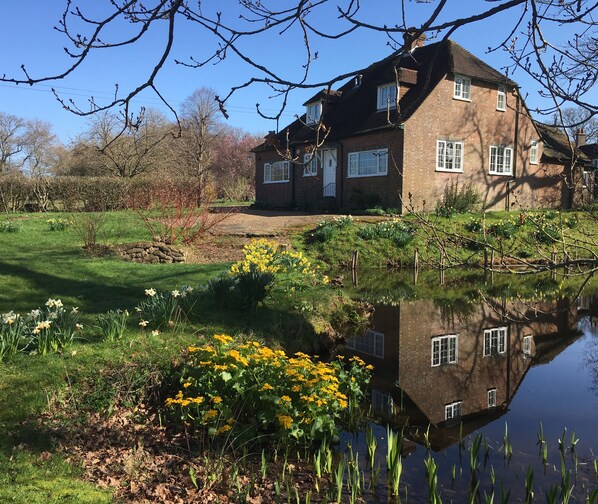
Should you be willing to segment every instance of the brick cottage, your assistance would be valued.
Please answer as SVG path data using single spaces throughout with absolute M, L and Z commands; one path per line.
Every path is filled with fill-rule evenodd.
M 541 207 L 566 208 L 572 206 L 582 188 L 573 175 L 572 166 L 586 161 L 585 156 L 551 128 L 536 123 L 531 119 L 516 84 L 451 40 L 424 45 L 425 37 L 420 37 L 406 54 L 396 53 L 372 65 L 338 89 L 323 89 L 305 103 L 306 113 L 276 134 L 272 131 L 254 151 L 256 158 L 256 202 L 272 207 L 333 208 L 393 207 L 401 211 L 434 209 L 448 185 L 470 183 L 479 193 L 486 209 L 537 208 Z

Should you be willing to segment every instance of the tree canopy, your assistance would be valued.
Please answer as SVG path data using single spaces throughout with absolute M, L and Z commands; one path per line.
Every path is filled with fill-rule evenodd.
M 239 90 L 254 85 L 266 86 L 283 99 L 281 109 L 271 117 L 279 120 L 286 106 L 288 94 L 298 88 L 317 88 L 326 87 L 359 73 L 360 67 L 341 73 L 331 72 L 326 79 L 314 79 L 310 68 L 323 50 L 341 51 L 344 38 L 356 33 L 367 36 L 373 33 L 383 34 L 387 44 L 395 51 L 409 51 L 413 40 L 425 33 L 429 39 L 443 39 L 476 23 L 501 17 L 502 42 L 486 50 L 506 53 L 503 68 L 508 75 L 518 68 L 534 78 L 546 100 L 539 111 L 551 115 L 559 112 L 564 105 L 582 108 L 590 119 L 596 114 L 597 106 L 588 96 L 598 77 L 598 42 L 595 17 L 598 3 L 588 0 L 492 0 L 456 4 L 447 0 L 418 0 L 397 2 L 393 9 L 372 20 L 365 3 L 355 0 L 240 0 L 226 4 L 184 0 L 107 0 L 93 6 L 82 0 L 66 0 L 64 11 L 55 28 L 64 35 L 70 64 L 50 75 L 36 77 L 25 64 L 20 75 L 2 75 L 0 81 L 21 84 L 32 84 L 59 80 L 75 72 L 94 52 L 107 52 L 139 44 L 158 29 L 160 43 L 150 56 L 153 62 L 151 69 L 130 90 L 116 87 L 113 99 L 100 105 L 90 98 L 90 106 L 82 108 L 73 101 L 64 101 L 57 92 L 57 97 L 65 107 L 77 114 L 87 115 L 121 106 L 126 126 L 137 121 L 131 106 L 131 100 L 149 88 L 178 116 L 174 107 L 164 99 L 155 79 L 169 60 L 198 70 L 234 57 L 252 70 L 253 76 L 241 82 L 232 81 L 230 89 L 216 100 L 223 116 L 227 116 L 227 100 Z M 281 70 L 275 63 L 275 59 L 285 55 L 283 47 L 277 52 L 265 51 L 253 42 L 270 35 L 291 37 L 289 42 L 302 49 L 303 57 L 296 65 L 299 72 Z M 189 29 L 189 25 L 195 30 L 202 43 L 193 48 L 185 48 L 186 56 L 174 52 L 175 40 L 181 29 Z M 422 14 L 415 19 L 411 13 L 417 7 Z M 336 42 L 336 44 L 319 47 L 322 41 Z

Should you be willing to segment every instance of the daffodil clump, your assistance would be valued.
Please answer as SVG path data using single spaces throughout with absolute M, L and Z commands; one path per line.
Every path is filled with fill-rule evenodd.
M 277 274 L 299 274 L 306 280 L 316 283 L 327 283 L 328 278 L 320 273 L 319 267 L 312 265 L 308 258 L 302 254 L 304 253 L 287 250 L 280 247 L 276 242 L 264 239 L 252 240 L 252 242 L 244 247 L 244 259 L 232 265 L 229 271 L 230 275 L 237 277 L 244 274 L 254 272 Z
M 141 318 L 139 325 L 142 329 L 148 328 L 155 331 L 173 329 L 178 323 L 183 308 L 183 304 L 191 295 L 194 289 L 191 287 L 185 286 L 179 289 L 170 291 L 162 291 L 151 288 L 145 289 L 145 297 L 135 309 Z
M 47 223 L 50 231 L 65 231 L 69 225 L 69 221 L 65 219 L 59 218 L 52 218 L 47 220 Z
M 311 286 L 320 285 L 328 283 L 328 278 L 321 273 L 318 266 L 314 267 L 308 259 L 300 252 L 289 251 L 279 246 L 276 242 L 260 239 L 252 242 L 244 247 L 244 259 L 233 264 L 229 269 L 228 274 L 212 280 L 207 284 L 207 290 L 214 300 L 221 304 L 245 310 L 255 310 L 259 304 L 263 302 L 275 287 L 279 286 L 282 291 L 289 293 L 305 289 Z
M 372 368 L 356 357 L 346 365 L 338 360 L 328 363 L 320 362 L 301 352 L 289 357 L 283 350 L 276 350 L 255 341 L 235 342 L 229 335 L 215 335 L 212 341 L 204 345 L 188 347 L 184 364 L 180 370 L 180 388 L 166 400 L 166 406 L 179 411 L 183 421 L 188 421 L 216 436 L 230 433 L 232 438 L 251 439 L 266 435 L 266 439 L 307 443 L 324 438 L 333 439 L 337 434 L 343 417 L 356 409 L 364 394 Z
M 60 351 L 68 347 L 73 341 L 76 334 L 82 331 L 83 327 L 78 321 L 80 314 L 77 307 L 69 308 L 65 307 L 60 299 L 51 299 L 46 302 L 44 307 L 33 310 L 24 316 L 12 311 L 2 315 L 0 319 L 0 361 L 11 354 L 21 351 L 43 354 Z

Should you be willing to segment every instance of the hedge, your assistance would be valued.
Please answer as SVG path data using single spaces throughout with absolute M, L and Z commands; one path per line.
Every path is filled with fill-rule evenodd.
M 129 179 L 113 177 L 78 177 L 74 176 L 44 177 L 31 178 L 20 174 L 0 175 L 0 212 L 19 212 L 26 211 L 33 212 L 56 211 L 91 211 L 116 210 L 133 207 L 138 196 L 142 194 L 146 195 L 158 192 L 167 184 L 172 187 L 173 184 L 182 190 L 188 191 L 195 186 L 199 190 L 198 185 L 193 183 L 188 179 L 173 179 L 141 178 Z

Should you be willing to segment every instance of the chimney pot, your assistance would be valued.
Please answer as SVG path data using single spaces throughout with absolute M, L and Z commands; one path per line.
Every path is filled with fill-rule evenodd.
M 582 146 L 586 144 L 586 135 L 582 128 L 581 128 L 577 130 L 576 134 L 575 143 L 576 147 L 578 147 Z

